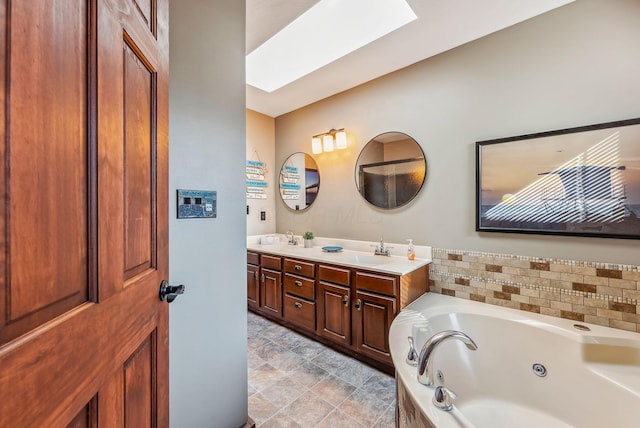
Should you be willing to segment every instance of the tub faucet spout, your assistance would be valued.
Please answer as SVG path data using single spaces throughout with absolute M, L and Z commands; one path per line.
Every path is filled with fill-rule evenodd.
M 439 344 L 449 339 L 457 339 L 463 342 L 469 350 L 476 350 L 478 345 L 467 335 L 463 332 L 451 330 L 447 330 L 435 334 L 424 344 L 418 358 L 418 381 L 423 384 L 429 386 L 434 386 L 433 365 L 432 361 L 433 353 Z

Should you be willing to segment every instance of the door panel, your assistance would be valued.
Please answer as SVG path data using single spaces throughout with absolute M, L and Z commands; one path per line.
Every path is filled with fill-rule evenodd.
M 356 310 L 353 313 L 354 343 L 358 351 L 385 362 L 391 362 L 390 351 L 388 340 L 388 333 L 396 312 L 395 308 L 396 304 L 395 299 L 376 295 L 360 291 L 356 291 L 355 295 L 356 301 L 354 306 Z
M 260 304 L 260 297 L 259 266 L 248 264 L 247 267 L 247 291 L 248 305 L 249 307 L 258 308 Z
M 350 288 L 333 285 L 320 281 L 318 285 L 318 334 L 331 339 L 335 341 L 349 345 L 351 344 L 351 314 L 350 297 L 351 293 Z
M 154 99 L 156 90 L 153 77 L 153 71 L 147 67 L 146 61 L 125 42 L 124 47 L 124 118 L 125 139 L 124 137 L 125 191 L 125 279 L 128 279 L 152 267 L 155 263 L 154 256 L 155 244 L 153 240 L 155 229 L 153 206 L 155 182 L 152 162 L 155 157 L 155 148 L 153 142 L 155 138 L 155 116 Z
M 261 281 L 262 285 L 260 290 L 261 308 L 270 313 L 279 317 L 283 316 L 282 307 L 282 273 L 266 269 L 262 269 Z
M 0 427 L 71 426 L 168 426 L 168 307 L 157 297 L 160 281 L 168 277 L 168 169 L 168 0 L 0 1 L 0 71 L 4 84 L 0 86 L 0 157 L 0 184 L 5 194 L 0 211 L 0 351 Z
M 10 57 L 5 51 L 3 69 L 7 83 L 4 98 L 8 101 L 3 133 L 3 192 L 6 196 L 0 209 L 3 214 L 4 248 L 9 254 L 2 264 L 5 274 L 0 276 L 0 341 L 6 342 L 44 323 L 87 300 L 88 294 L 87 248 L 88 220 L 86 209 L 88 170 L 87 166 L 86 99 L 87 40 L 89 31 L 85 1 L 67 1 L 57 9 L 51 2 L 39 1 L 44 4 L 34 10 L 31 2 L 13 2 L 9 37 L 12 45 Z M 49 49 L 51 32 L 56 34 L 58 49 Z M 33 82 L 49 81 L 46 90 Z M 52 162 L 60 164 L 59 170 L 45 167 Z M 39 66 L 33 67 L 34 58 L 38 58 Z M 51 109 L 51 103 L 56 103 L 56 109 Z M 35 28 L 33 22 L 43 23 Z M 52 19 L 60 12 L 60 19 Z
M 125 421 L 127 427 L 143 428 L 154 426 L 154 408 L 153 391 L 154 387 L 152 374 L 154 370 L 153 336 L 150 336 L 124 365 L 124 387 Z

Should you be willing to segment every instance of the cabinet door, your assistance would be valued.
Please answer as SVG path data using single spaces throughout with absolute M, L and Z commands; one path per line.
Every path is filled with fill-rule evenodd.
M 259 299 L 259 293 L 260 289 L 259 284 L 259 267 L 255 265 L 249 264 L 247 266 L 247 293 L 248 305 L 249 307 L 258 308 L 260 300 Z
M 279 317 L 282 317 L 282 274 L 279 272 L 263 268 L 262 270 L 260 290 L 260 296 L 261 308 L 267 312 Z
M 391 362 L 388 335 L 391 324 L 395 315 L 396 302 L 395 298 L 390 298 L 376 295 L 360 291 L 356 291 L 355 298 L 353 305 L 353 324 L 354 344 L 357 351 L 382 361 L 387 362 Z
M 349 345 L 351 344 L 351 312 L 350 299 L 351 293 L 350 288 L 333 285 L 321 281 L 318 283 L 317 306 L 317 333 L 322 336 L 337 342 Z

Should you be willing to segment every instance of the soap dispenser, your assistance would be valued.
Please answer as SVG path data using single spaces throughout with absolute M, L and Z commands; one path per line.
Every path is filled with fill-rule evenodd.
M 413 241 L 412 239 L 408 239 L 409 245 L 408 243 L 407 252 L 407 256 L 408 260 L 414 260 L 415 258 L 415 251 Z

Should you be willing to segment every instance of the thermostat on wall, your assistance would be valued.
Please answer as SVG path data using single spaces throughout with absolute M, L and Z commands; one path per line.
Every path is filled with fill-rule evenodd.
M 217 191 L 177 189 L 177 218 L 217 218 Z

